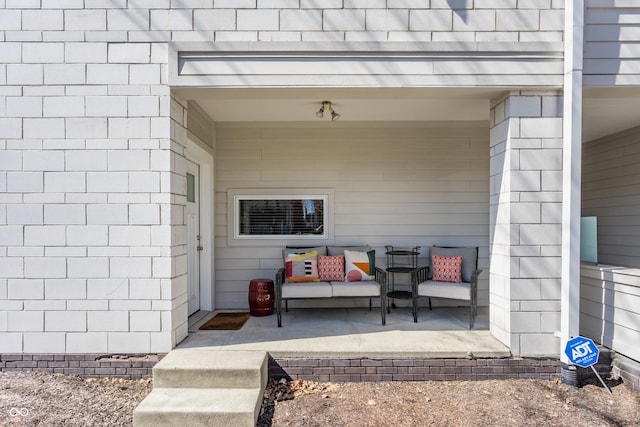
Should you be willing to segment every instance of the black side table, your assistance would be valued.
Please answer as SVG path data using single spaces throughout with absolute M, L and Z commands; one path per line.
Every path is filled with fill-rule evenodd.
M 386 259 L 387 285 L 387 296 L 389 299 L 413 299 L 410 280 L 405 283 L 396 283 L 396 274 L 408 274 L 417 268 L 418 259 L 420 246 L 409 248 L 400 248 L 391 246 L 385 246 L 386 250 Z M 395 303 L 391 302 L 391 307 L 395 308 Z M 390 312 L 390 307 L 388 303 L 387 312 Z M 396 285 L 401 285 L 401 288 L 396 289 Z

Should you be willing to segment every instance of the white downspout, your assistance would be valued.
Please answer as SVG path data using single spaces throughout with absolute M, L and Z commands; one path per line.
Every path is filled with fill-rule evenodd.
M 561 340 L 560 359 L 565 363 L 569 362 L 564 350 L 566 343 L 571 337 L 579 335 L 580 299 L 580 237 L 581 191 L 582 121 L 582 88 L 584 25 L 584 0 L 571 0 L 565 2 L 564 65 L 563 139 L 563 182 L 562 205 L 562 260 L 561 283 L 561 327 L 560 336 Z

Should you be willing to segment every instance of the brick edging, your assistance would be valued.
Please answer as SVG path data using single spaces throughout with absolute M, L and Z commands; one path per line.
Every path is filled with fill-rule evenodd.
M 557 358 L 517 358 L 457 359 L 453 358 L 437 359 L 420 358 L 394 359 L 377 359 L 363 358 L 341 359 L 309 358 L 269 358 L 269 377 L 277 379 L 281 378 L 300 379 L 325 382 L 402 381 L 438 381 L 461 380 L 471 381 L 480 380 L 522 378 L 551 379 L 560 376 L 562 364 Z M 87 377 L 104 377 L 130 379 L 151 378 L 153 366 L 163 358 L 164 354 L 0 354 L 0 372 L 17 371 L 42 371 Z M 596 368 L 603 377 L 622 378 L 629 387 L 636 391 L 640 391 L 640 377 L 617 366 L 608 359 L 597 364 Z M 580 369 L 580 378 L 590 375 L 590 370 Z
M 496 379 L 526 378 L 549 379 L 560 376 L 561 363 L 559 359 L 547 358 L 501 358 L 479 359 L 456 359 L 452 358 L 440 359 L 378 359 L 358 358 L 354 359 L 288 358 L 269 359 L 269 376 L 273 378 L 282 378 L 301 379 L 325 382 L 396 381 L 437 381 L 460 380 L 470 381 Z
M 635 373 L 628 372 L 624 370 L 617 366 L 613 366 L 611 374 L 613 378 L 618 379 L 622 379 L 623 383 L 629 387 L 636 392 L 640 392 L 640 376 L 633 374 Z
M 104 377 L 130 379 L 152 378 L 152 368 L 165 354 L 129 354 L 125 355 L 115 354 L 0 354 L 0 372 L 15 371 L 41 371 L 86 377 Z

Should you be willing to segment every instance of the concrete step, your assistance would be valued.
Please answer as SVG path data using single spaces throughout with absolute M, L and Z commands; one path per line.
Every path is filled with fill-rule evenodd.
M 133 412 L 133 426 L 140 427 L 186 426 L 192 427 L 203 426 L 246 427 L 254 427 L 258 417 L 262 401 L 263 388 L 245 388 L 241 389 L 233 388 L 200 389 L 188 388 L 159 388 L 155 388 L 139 405 Z
M 264 388 L 268 380 L 268 358 L 266 352 L 256 351 L 222 351 L 203 348 L 176 349 L 167 354 L 153 369 L 154 388 L 201 388 L 205 389 L 220 388 Z
M 154 386 L 152 391 L 138 406 L 134 411 L 134 427 L 187 425 L 188 426 L 255 426 L 262 401 L 262 397 L 268 378 L 268 360 L 267 353 L 262 351 L 222 351 L 203 348 L 173 350 L 153 368 Z

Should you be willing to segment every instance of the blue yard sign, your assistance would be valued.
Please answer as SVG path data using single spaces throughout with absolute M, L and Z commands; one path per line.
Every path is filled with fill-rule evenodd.
M 580 336 L 567 340 L 567 343 L 565 349 L 565 353 L 568 357 L 570 362 L 575 365 L 585 368 L 590 367 L 608 393 L 611 395 L 611 391 L 596 370 L 593 365 L 597 363 L 599 355 L 599 350 L 595 344 L 591 339 Z
M 566 345 L 565 349 L 565 353 L 568 357 L 571 363 L 581 367 L 588 367 L 593 365 L 598 361 L 599 351 L 595 344 L 591 339 L 579 336 L 569 340 Z

